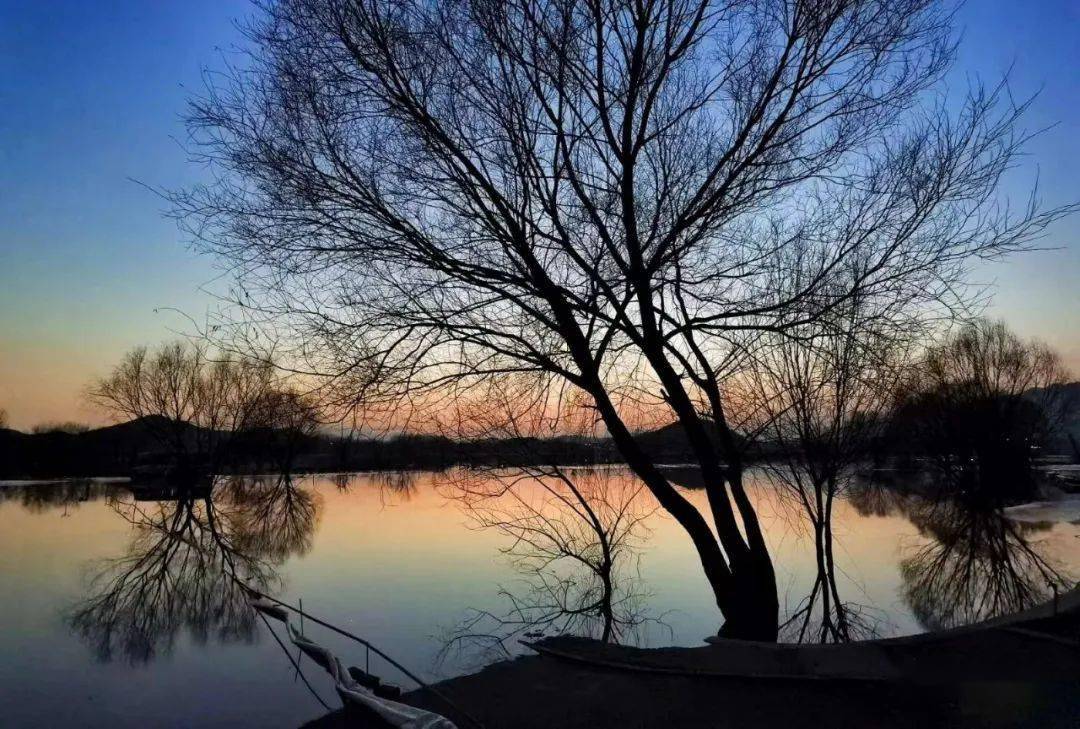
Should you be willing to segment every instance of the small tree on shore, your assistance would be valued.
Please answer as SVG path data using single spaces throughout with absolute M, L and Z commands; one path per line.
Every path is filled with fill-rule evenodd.
M 980 320 L 967 325 L 938 346 L 932 347 L 910 378 L 900 398 L 896 419 L 897 439 L 933 461 L 953 483 L 1022 493 L 1029 484 L 1031 458 L 1061 425 L 1072 404 L 1067 388 L 1060 387 L 1070 379 L 1057 354 L 1041 343 L 1023 341 L 1001 322 Z
M 172 455 L 181 471 L 215 472 L 225 464 L 229 447 L 239 434 L 256 429 L 275 434 L 273 445 L 290 465 L 300 438 L 312 433 L 317 422 L 316 405 L 308 398 L 284 387 L 277 379 L 272 363 L 225 354 L 214 355 L 206 344 L 174 342 L 152 350 L 141 346 L 128 353 L 110 375 L 93 383 L 89 389 L 89 398 L 121 421 L 138 421 Z

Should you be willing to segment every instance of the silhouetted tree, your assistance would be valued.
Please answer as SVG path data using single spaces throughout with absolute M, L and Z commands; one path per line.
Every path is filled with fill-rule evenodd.
M 737 333 L 779 331 L 812 323 L 854 295 L 890 301 L 882 312 L 918 313 L 954 303 L 967 261 L 1020 249 L 1064 210 L 1040 211 L 1033 203 L 1016 218 L 993 195 L 1025 138 L 1013 130 L 1022 108 L 999 109 L 1003 90 L 971 92 L 957 115 L 927 102 L 953 56 L 949 11 L 933 0 L 712 2 L 708 0 L 512 2 L 283 0 L 267 3 L 249 29 L 251 56 L 231 72 L 211 76 L 207 95 L 193 102 L 190 125 L 196 158 L 213 166 L 216 183 L 175 196 L 176 212 L 203 247 L 236 263 L 240 332 L 270 317 L 276 333 L 297 333 L 296 358 L 336 383 L 341 399 L 388 417 L 413 418 L 446 390 L 507 372 L 541 373 L 584 395 L 628 464 L 690 536 L 725 621 L 724 634 L 773 640 L 778 607 L 772 563 L 756 515 L 742 485 L 742 457 L 730 422 L 725 383 L 737 358 Z M 712 523 L 671 485 L 626 424 L 644 408 L 660 408 L 682 428 L 702 471 Z
M 321 416 L 319 403 L 312 395 L 302 393 L 294 389 L 284 388 L 275 385 L 257 396 L 253 405 L 253 413 L 245 428 L 258 434 L 262 440 L 262 449 L 277 470 L 287 474 L 292 470 L 295 459 L 305 447 L 309 446 L 317 432 Z
M 272 363 L 261 359 L 212 352 L 206 344 L 175 342 L 152 351 L 143 346 L 130 351 L 110 375 L 91 384 L 88 397 L 119 420 L 136 420 L 172 454 L 181 472 L 201 470 L 216 474 L 234 454 L 230 449 L 255 450 L 261 458 L 268 458 L 280 470 L 289 471 L 300 448 L 315 434 L 319 421 L 319 404 L 312 396 L 293 389 L 278 376 Z
M 999 322 L 982 320 L 969 324 L 941 344 L 928 350 L 925 360 L 913 372 L 901 397 L 895 419 L 896 439 L 914 446 L 915 453 L 929 456 L 949 481 L 961 487 L 1000 490 L 1005 494 L 1023 495 L 1029 486 L 1031 458 L 1061 423 L 1070 406 L 1068 391 L 1060 387 L 1068 378 L 1058 356 L 1043 344 L 1023 341 Z
M 205 344 L 174 342 L 152 351 L 145 347 L 139 347 L 127 353 L 110 375 L 93 383 L 89 390 L 89 398 L 120 420 L 139 420 L 174 456 L 180 469 L 208 469 L 214 473 L 223 455 L 224 441 L 254 422 L 258 400 L 270 390 L 273 380 L 273 368 L 265 363 L 226 356 L 214 358 Z
M 69 421 L 67 422 L 50 422 L 38 424 L 32 427 L 31 432 L 35 434 L 42 434 L 59 433 L 73 435 L 87 432 L 90 428 L 86 424 Z

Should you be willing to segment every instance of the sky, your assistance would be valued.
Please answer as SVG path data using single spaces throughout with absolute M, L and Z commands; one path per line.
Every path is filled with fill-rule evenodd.
M 204 172 L 186 160 L 181 119 L 188 97 L 202 88 L 202 70 L 222 66 L 222 55 L 240 40 L 235 23 L 251 13 L 251 4 L 241 0 L 0 1 L 0 405 L 15 428 L 53 421 L 104 422 L 81 396 L 90 380 L 105 373 L 131 347 L 172 339 L 214 306 L 213 291 L 222 289 L 213 261 L 190 250 L 172 221 L 162 215 L 165 205 L 147 186 L 177 189 L 196 182 Z M 1029 144 L 1023 165 L 1010 176 L 1007 190 L 1022 202 L 1037 172 L 1042 201 L 1052 206 L 1080 200 L 1080 11 L 1078 0 L 969 1 L 957 16 L 964 37 L 957 65 L 948 80 L 949 91 L 962 94 L 974 75 L 993 82 L 1011 67 L 1012 88 L 1017 96 L 1041 92 L 1025 121 L 1030 129 L 1049 128 Z M 1080 378 L 1080 215 L 1053 227 L 1042 243 L 1047 249 L 976 268 L 975 281 L 992 286 L 994 300 L 988 313 L 1005 319 L 1020 335 L 1042 339 L 1057 349 L 1076 376 Z

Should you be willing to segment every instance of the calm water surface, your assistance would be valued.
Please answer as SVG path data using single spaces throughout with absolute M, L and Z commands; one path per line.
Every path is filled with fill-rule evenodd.
M 123 483 L 0 484 L 0 714 L 4 726 L 299 726 L 339 706 L 327 676 L 305 659 L 295 669 L 296 650 L 285 651 L 275 638 L 286 639 L 279 623 L 266 624 L 246 606 L 232 575 L 369 639 L 428 680 L 472 670 L 491 656 L 470 643 L 445 645 L 467 620 L 482 614 L 506 615 L 512 601 L 536 586 L 506 554 L 511 539 L 498 529 L 480 528 L 437 473 L 312 476 L 217 485 L 211 498 L 169 499 L 167 493 L 129 490 Z M 836 591 L 865 629 L 877 635 L 909 634 L 1010 610 L 1048 596 L 1047 573 L 1074 576 L 1080 563 L 1080 526 L 1063 520 L 1026 523 L 934 506 L 868 490 L 838 501 L 833 516 Z M 718 628 L 718 616 L 686 536 L 672 520 L 643 502 L 643 536 L 620 559 L 639 624 L 624 639 L 641 644 L 698 645 Z M 750 485 L 773 553 L 785 615 L 802 607 L 818 575 L 810 535 L 797 508 L 762 476 Z M 365 665 L 363 648 L 309 624 L 306 632 L 352 665 Z M 373 658 L 372 669 L 407 688 L 411 683 Z M 607 476 L 619 488 L 632 488 L 630 476 L 616 469 Z M 688 498 L 703 507 L 704 493 L 687 490 Z

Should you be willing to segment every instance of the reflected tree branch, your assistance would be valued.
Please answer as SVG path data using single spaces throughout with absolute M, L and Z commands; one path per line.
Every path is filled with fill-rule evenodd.
M 182 496 L 174 501 L 141 502 L 129 497 L 110 504 L 118 516 L 132 525 L 132 536 L 124 555 L 97 563 L 88 583 L 88 595 L 67 611 L 66 621 L 102 661 L 122 657 L 132 663 L 144 663 L 171 651 L 182 631 L 200 643 L 213 639 L 222 642 L 252 642 L 256 636 L 256 620 L 245 585 L 271 594 L 283 588 L 277 569 L 289 556 L 308 550 L 318 518 L 319 502 L 314 495 L 296 486 L 286 475 L 272 480 L 231 481 L 215 484 L 207 498 Z
M 440 487 L 459 502 L 475 529 L 494 529 L 508 538 L 509 544 L 501 549 L 522 577 L 519 586 L 500 588 L 499 596 L 508 606 L 503 612 L 472 610 L 461 623 L 447 632 L 442 657 L 456 650 L 470 650 L 485 658 L 510 656 L 512 640 L 546 634 L 588 635 L 609 643 L 634 639 L 644 623 L 660 621 L 646 613 L 640 578 L 628 573 L 636 563 L 638 547 L 647 536 L 645 521 L 658 509 L 640 481 L 609 469 L 570 469 L 553 466 L 506 471 L 460 471 L 448 476 Z

